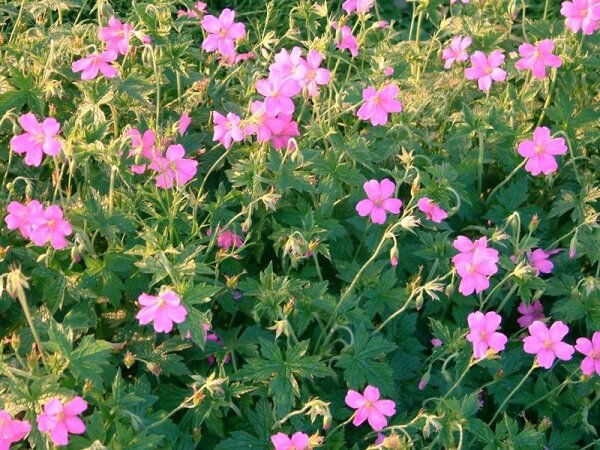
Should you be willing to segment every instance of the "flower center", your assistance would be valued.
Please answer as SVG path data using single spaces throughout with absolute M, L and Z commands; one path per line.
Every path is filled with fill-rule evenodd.
M 166 302 L 160 295 L 158 298 L 157 306 L 158 308 L 162 308 L 165 304 Z
M 218 34 L 220 38 L 226 38 L 227 36 L 227 30 L 225 29 L 221 29 Z
M 368 409 L 372 409 L 374 407 L 374 403 L 372 401 L 366 400 L 364 406 Z
M 588 356 L 594 360 L 600 359 L 600 351 L 598 350 L 593 349 Z
M 553 342 L 550 340 L 546 340 L 543 345 L 544 348 L 550 350 L 553 348 Z
M 491 75 L 493 71 L 493 68 L 491 66 L 487 66 L 484 70 L 484 71 L 487 75 Z
M 537 155 L 541 155 L 544 154 L 544 147 L 541 145 L 536 145 L 534 151 Z
M 472 274 L 476 272 L 476 266 L 474 264 L 470 263 L 469 264 L 467 268 L 467 271 Z
M 44 143 L 46 138 L 44 134 L 43 133 L 39 133 L 34 136 L 34 138 L 35 142 L 41 145 Z

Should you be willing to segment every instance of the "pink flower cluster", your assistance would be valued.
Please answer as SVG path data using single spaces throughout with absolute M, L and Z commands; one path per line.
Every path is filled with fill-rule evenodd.
M 18 229 L 24 238 L 31 240 L 36 246 L 45 246 L 49 241 L 53 248 L 58 250 L 63 249 L 68 245 L 65 236 L 72 234 L 72 228 L 68 221 L 63 218 L 63 211 L 59 206 L 51 205 L 46 208 L 37 200 L 32 200 L 26 205 L 13 200 L 7 207 L 8 214 L 4 219 L 8 229 L 13 230 Z
M 118 73 L 117 69 L 111 64 L 121 55 L 128 55 L 130 48 L 130 40 L 135 34 L 145 44 L 150 44 L 150 38 L 142 33 L 136 33 L 132 25 L 127 23 L 123 23 L 114 16 L 111 16 L 106 27 L 100 27 L 98 34 L 98 39 L 105 43 L 106 47 L 104 51 L 90 54 L 72 63 L 72 72 L 81 72 L 81 80 L 91 80 L 96 78 L 99 73 L 110 79 L 116 77 Z
M 298 125 L 292 118 L 295 110 L 294 97 L 304 91 L 308 96 L 315 97 L 319 95 L 319 86 L 326 85 L 330 82 L 330 71 L 320 67 L 324 56 L 316 50 L 309 50 L 305 59 L 299 47 L 295 47 L 290 51 L 283 49 L 275 56 L 274 61 L 270 66 L 268 78 L 256 81 L 256 91 L 264 97 L 264 101 L 254 101 L 251 106 L 251 116 L 244 121 L 235 113 L 230 112 L 225 115 L 215 111 L 212 116 L 215 125 L 213 140 L 220 142 L 226 149 L 230 148 L 233 142 L 240 142 L 255 134 L 258 142 L 271 142 L 276 149 L 286 148 L 290 149 L 290 140 L 294 137 L 299 135 Z
M 173 323 L 180 323 L 184 322 L 187 315 L 187 311 L 181 303 L 181 298 L 175 292 L 170 289 L 163 287 L 160 291 L 158 296 L 154 296 L 143 293 L 138 297 L 138 301 L 142 307 L 136 316 L 141 326 L 153 322 L 154 331 L 168 333 L 172 331 L 173 327 Z
M 494 275 L 498 269 L 496 265 L 499 259 L 499 255 L 498 250 L 487 248 L 487 238 L 483 237 L 473 242 L 465 236 L 459 236 L 453 243 L 454 248 L 461 252 L 452 258 L 454 264 L 457 272 L 461 279 L 459 286 L 459 292 L 466 296 L 470 295 L 474 292 L 479 293 L 483 291 L 489 287 L 489 276 Z
M 174 185 L 183 186 L 196 176 L 198 163 L 195 159 L 185 158 L 185 149 L 181 144 L 169 145 L 164 155 L 160 143 L 157 143 L 156 134 L 151 130 L 147 130 L 142 134 L 138 129 L 132 128 L 126 133 L 126 137 L 131 140 L 132 145 L 128 157 L 135 158 L 135 162 L 131 166 L 132 173 L 143 174 L 147 168 L 156 173 L 156 186 L 163 189 L 171 189 Z M 189 124 L 189 116 L 184 115 L 180 120 L 179 130 L 182 135 Z
M 24 164 L 37 167 L 40 166 L 44 154 L 51 156 L 55 156 L 59 154 L 61 149 L 61 143 L 56 137 L 60 131 L 60 124 L 55 118 L 45 118 L 41 124 L 33 113 L 27 113 L 20 116 L 18 120 L 25 133 L 13 137 L 10 141 L 11 150 L 16 153 L 21 154 L 25 153 Z
M 4 410 L 0 410 L 0 450 L 8 450 L 12 444 L 21 440 L 24 439 L 31 430 L 31 424 L 26 420 L 21 420 L 13 419 L 9 413 Z
M 59 398 L 52 398 L 44 405 L 44 412 L 37 417 L 37 424 L 39 430 L 50 434 L 50 438 L 56 446 L 67 446 L 69 442 L 68 434 L 74 434 L 79 435 L 84 433 L 86 429 L 85 424 L 79 416 L 87 409 L 88 405 L 81 397 L 76 397 L 64 404 Z

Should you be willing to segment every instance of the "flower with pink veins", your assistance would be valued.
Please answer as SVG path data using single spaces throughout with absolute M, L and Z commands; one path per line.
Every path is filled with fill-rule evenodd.
M 527 252 L 527 257 L 531 266 L 535 268 L 537 277 L 540 273 L 545 274 L 551 273 L 554 267 L 553 263 L 548 259 L 553 255 L 560 252 L 560 249 L 547 252 L 541 249 L 537 249 L 535 250 Z
M 178 124 L 178 131 L 181 136 L 183 136 L 186 132 L 192 121 L 187 111 L 185 111 L 180 117 Z
M 370 385 L 365 388 L 363 395 L 353 390 L 349 390 L 345 398 L 345 404 L 356 410 L 354 418 L 352 423 L 356 426 L 360 426 L 366 419 L 375 432 L 382 430 L 387 424 L 386 416 L 391 417 L 396 413 L 394 401 L 390 400 L 380 400 L 380 391 L 375 387 Z
M 68 445 L 69 440 L 68 433 L 79 435 L 84 433 L 86 429 L 85 424 L 79 416 L 87 409 L 88 405 L 81 397 L 76 397 L 66 403 L 62 403 L 59 398 L 55 398 L 50 399 L 44 406 L 44 412 L 37 417 L 37 423 L 39 431 L 50 433 L 50 438 L 56 446 L 64 446 Z
M 575 349 L 580 353 L 586 356 L 582 361 L 580 366 L 583 374 L 587 376 L 591 375 L 595 372 L 600 376 L 600 331 L 596 331 L 593 335 L 591 340 L 586 338 L 578 338 L 576 342 Z
M 395 113 L 403 111 L 403 104 L 395 98 L 399 95 L 399 88 L 393 84 L 388 84 L 377 91 L 372 85 L 363 90 L 363 103 L 357 112 L 357 116 L 362 120 L 370 120 L 372 125 L 385 125 L 388 120 L 388 113 Z
M 557 68 L 561 66 L 562 62 L 560 57 L 553 54 L 554 46 L 554 42 L 550 39 L 545 39 L 535 45 L 524 43 L 519 46 L 519 51 L 521 58 L 517 62 L 515 67 L 519 70 L 531 70 L 534 77 L 541 79 L 546 78 L 546 67 Z
M 18 229 L 25 238 L 29 239 L 32 228 L 38 225 L 43 219 L 44 207 L 38 200 L 31 200 L 26 206 L 13 200 L 7 207 L 7 212 L 9 213 L 5 218 L 5 222 L 9 230 L 13 230 Z
M 366 193 L 368 198 L 360 201 L 356 206 L 356 210 L 361 217 L 370 216 L 373 223 L 380 224 L 384 224 L 386 220 L 386 211 L 393 214 L 399 214 L 402 205 L 402 201 L 393 197 L 395 190 L 395 184 L 388 179 L 384 179 L 380 182 L 374 179 L 364 183 L 363 187 Z
M 46 208 L 32 226 L 29 232 L 29 237 L 37 246 L 43 246 L 49 241 L 52 247 L 57 250 L 64 249 L 68 244 L 65 237 L 72 233 L 72 228 L 69 222 L 63 219 L 63 211 L 59 206 L 51 205 Z
M 292 97 L 298 94 L 302 88 L 298 81 L 289 77 L 285 77 L 278 72 L 272 72 L 268 78 L 256 81 L 256 88 L 257 92 L 265 97 L 265 107 L 268 114 L 272 116 L 276 116 L 281 113 L 288 115 L 294 114 L 295 106 Z
M 96 78 L 99 72 L 103 74 L 107 78 L 111 79 L 117 76 L 118 72 L 117 69 L 109 64 L 117 60 L 117 53 L 109 50 L 99 53 L 90 54 L 72 63 L 72 72 L 81 72 L 81 80 L 91 80 Z
M 213 141 L 218 141 L 228 150 L 231 146 L 232 142 L 241 142 L 244 138 L 244 132 L 240 126 L 241 120 L 239 116 L 231 112 L 225 116 L 214 110 L 213 114 L 214 130 Z
M 290 77 L 298 81 L 302 80 L 305 75 L 305 61 L 302 55 L 302 48 L 295 46 L 289 53 L 287 49 L 283 49 L 278 53 L 274 57 L 275 62 L 270 65 L 269 70 L 270 74 L 276 77 L 282 77 L 280 78 Z
M 520 143 L 518 147 L 518 153 L 525 158 L 527 158 L 527 162 L 524 169 L 536 177 L 541 173 L 547 175 L 554 172 L 559 168 L 555 158 L 556 155 L 563 155 L 567 153 L 567 148 L 564 138 L 552 138 L 550 129 L 546 127 L 537 127 L 534 131 L 532 140 L 526 140 Z
M 562 342 L 562 340 L 569 331 L 569 327 L 560 321 L 555 322 L 549 329 L 542 321 L 534 321 L 528 328 L 530 335 L 524 339 L 524 352 L 536 355 L 538 364 L 545 369 L 549 369 L 556 358 L 566 361 L 571 359 L 575 350 L 572 345 Z
M 427 197 L 423 197 L 417 202 L 417 206 L 419 210 L 423 212 L 429 220 L 436 223 L 440 223 L 448 217 L 448 213 Z
M 304 64 L 305 70 L 305 74 L 302 82 L 307 91 L 310 96 L 315 97 L 319 95 L 319 85 L 325 85 L 329 84 L 331 75 L 330 71 L 324 68 L 320 68 L 321 63 L 325 57 L 320 52 L 313 50 L 309 50 L 306 60 Z
M 463 62 L 469 59 L 467 49 L 472 43 L 472 39 L 469 35 L 465 37 L 457 36 L 452 39 L 452 40 L 449 46 L 443 50 L 442 54 L 442 58 L 445 62 L 444 67 L 446 69 L 450 69 L 455 62 Z
M 352 57 L 358 56 L 358 42 L 356 38 L 352 33 L 350 26 L 345 25 L 340 28 L 337 24 L 334 24 L 334 28 L 340 31 L 340 39 L 337 45 L 337 48 L 342 51 L 347 49 L 351 53 Z
M 292 138 L 300 135 L 297 122 L 292 120 L 292 116 L 290 115 L 281 114 L 276 118 L 267 119 L 267 124 L 270 128 L 272 133 L 271 140 L 273 147 L 277 150 L 286 148 L 290 151 L 295 150 L 295 146 L 290 147 L 290 141 Z
M 473 242 L 469 239 L 463 236 L 459 236 L 453 243 L 454 248 L 459 250 L 459 254 L 454 256 L 452 260 L 461 279 L 459 286 L 459 292 L 465 296 L 471 295 L 473 292 L 480 293 L 489 287 L 489 276 L 494 275 L 498 269 L 496 264 L 499 259 L 498 250 L 487 248 L 487 238 L 483 237 Z
M 137 163 L 141 157 L 151 161 L 160 153 L 155 147 L 156 135 L 151 129 L 146 130 L 142 135 L 138 129 L 132 128 L 124 135 L 131 139 L 132 147 L 128 155 L 130 158 L 134 157 Z M 136 174 L 143 174 L 146 169 L 146 164 L 131 164 L 131 171 Z
M 106 43 L 107 50 L 116 53 L 123 55 L 127 54 L 130 48 L 129 42 L 132 34 L 133 27 L 127 23 L 122 23 L 114 15 L 109 18 L 108 27 L 101 27 L 98 33 L 98 38 L 102 41 Z
M 15 136 L 10 141 L 11 150 L 19 154 L 25 153 L 25 157 L 24 161 L 26 165 L 35 166 L 40 166 L 43 155 L 57 156 L 61 149 L 61 143 L 55 138 L 60 131 L 60 123 L 54 118 L 46 118 L 41 124 L 33 113 L 27 113 L 20 116 L 18 120 L 25 133 Z
M 189 18 L 199 18 L 199 16 L 198 12 L 202 14 L 206 12 L 207 5 L 205 2 L 199 1 L 194 5 L 193 9 L 181 10 L 178 11 L 177 16 L 179 17 L 183 16 L 187 16 Z
M 484 314 L 478 311 L 468 314 L 468 323 L 470 328 L 470 332 L 465 338 L 473 344 L 474 358 L 479 359 L 485 357 L 487 352 L 490 348 L 495 351 L 498 352 L 504 349 L 508 339 L 504 334 L 496 331 L 499 327 L 502 319 L 500 315 L 493 311 L 488 312 Z
M 470 57 L 470 59 L 472 66 L 466 69 L 465 70 L 465 75 L 468 80 L 478 80 L 478 86 L 481 91 L 488 91 L 494 81 L 498 82 L 506 80 L 506 71 L 500 68 L 504 62 L 505 56 L 501 50 L 496 50 L 490 53 L 489 57 L 484 53 L 480 51 L 474 52 Z
M 218 19 L 211 15 L 206 15 L 201 22 L 201 26 L 208 34 L 202 44 L 202 49 L 208 52 L 213 52 L 217 51 L 224 55 L 230 55 L 235 53 L 236 40 L 242 38 L 247 34 L 243 23 L 234 22 L 235 12 L 226 7 L 221 13 Z
M 275 450 L 308 450 L 310 438 L 305 433 L 299 432 L 294 433 L 290 438 L 285 434 L 281 432 L 271 436 L 271 441 L 273 445 Z
M 0 410 L 0 450 L 9 450 L 11 445 L 12 444 L 21 440 L 31 431 L 31 426 L 28 420 L 19 420 L 13 419 L 9 413 L 4 410 Z
M 364 14 L 368 13 L 373 6 L 376 0 L 347 0 L 342 4 L 342 8 L 347 12 L 345 13 L 350 14 L 354 11 L 358 14 Z
M 580 30 L 586 35 L 591 35 L 598 28 L 598 24 L 600 20 L 600 2 L 597 0 L 574 0 L 572 1 L 566 1 L 562 3 L 560 13 L 566 18 L 565 23 L 566 27 L 575 33 L 579 32 Z
M 181 303 L 180 297 L 173 290 L 161 288 L 161 291 L 158 296 L 153 296 L 143 293 L 138 297 L 138 301 L 142 307 L 136 316 L 141 326 L 153 322 L 154 331 L 168 333 L 172 331 L 174 322 L 178 324 L 184 322 L 187 315 L 187 311 Z
M 546 318 L 545 317 L 543 309 L 543 306 L 539 300 L 537 300 L 532 304 L 528 305 L 523 302 L 522 301 L 516 310 L 523 315 L 517 319 L 519 326 L 523 328 L 527 327 L 536 321 L 540 321 Z
M 198 162 L 196 160 L 184 158 L 185 154 L 185 148 L 180 144 L 169 146 L 164 157 L 160 156 L 155 157 L 149 167 L 153 170 L 158 173 L 156 183 L 157 187 L 164 189 L 172 188 L 175 182 L 179 186 L 183 186 L 196 175 Z

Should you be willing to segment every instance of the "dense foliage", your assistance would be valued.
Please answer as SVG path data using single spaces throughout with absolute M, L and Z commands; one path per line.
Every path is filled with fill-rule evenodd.
M 0 239 L 0 448 L 147 449 L 272 449 L 457 448 L 576 449 L 600 446 L 600 229 L 598 225 L 600 190 L 600 1 L 475 0 L 215 1 L 8 0 L 0 4 L 0 157 L 2 232 Z

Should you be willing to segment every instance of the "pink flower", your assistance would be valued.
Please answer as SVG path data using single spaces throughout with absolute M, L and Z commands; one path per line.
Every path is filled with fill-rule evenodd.
M 515 67 L 519 70 L 531 70 L 534 77 L 542 79 L 542 78 L 546 78 L 546 67 L 550 67 L 557 68 L 561 66 L 561 58 L 553 54 L 554 46 L 554 42 L 550 39 L 546 39 L 535 45 L 524 43 L 519 46 L 519 52 L 522 58 L 517 62 Z
M 71 400 L 63 404 L 59 398 L 52 398 L 44 405 L 44 412 L 37 417 L 37 424 L 40 431 L 50 433 L 50 437 L 53 443 L 58 446 L 63 446 L 68 445 L 69 440 L 68 433 L 80 435 L 84 433 L 86 429 L 84 422 L 78 416 L 86 410 L 89 405 L 80 397 L 76 397 Z
M 478 88 L 483 91 L 488 91 L 491 87 L 493 81 L 499 82 L 506 80 L 506 72 L 499 67 L 504 63 L 505 56 L 501 50 L 495 50 L 487 57 L 484 52 L 478 51 L 474 52 L 470 57 L 472 67 L 465 69 L 465 75 L 468 80 L 478 80 Z
M 497 250 L 493 249 L 487 248 L 487 238 L 483 237 L 473 242 L 464 236 L 459 236 L 453 243 L 454 248 L 460 251 L 458 255 L 454 256 L 452 260 L 461 279 L 459 286 L 459 292 L 465 296 L 471 295 L 473 292 L 480 293 L 489 287 L 489 281 L 488 277 L 496 273 L 498 269 L 496 264 L 499 258 Z
M 183 136 L 186 132 L 188 128 L 192 121 L 187 111 L 185 111 L 181 116 L 178 125 L 178 131 L 181 136 Z
M 567 149 L 564 138 L 552 138 L 550 130 L 546 127 L 539 127 L 534 130 L 533 136 L 533 140 L 526 140 L 520 143 L 518 147 L 518 153 L 528 159 L 524 169 L 536 177 L 541 173 L 547 175 L 554 172 L 559 168 L 554 155 L 566 155 Z
M 516 310 L 523 315 L 517 319 L 519 326 L 523 328 L 527 327 L 536 321 L 540 321 L 545 318 L 543 308 L 543 306 L 539 300 L 537 300 L 532 304 L 528 305 L 523 302 L 522 301 Z
M 581 369 L 584 375 L 590 376 L 595 372 L 600 376 L 600 332 L 596 331 L 593 335 L 592 340 L 585 338 L 578 338 L 576 342 L 575 349 L 579 352 L 586 356 L 581 363 Z
M 342 4 L 342 8 L 347 12 L 345 13 L 350 14 L 355 11 L 359 14 L 367 14 L 374 4 L 375 0 L 347 0 Z
M 38 167 L 41 163 L 44 152 L 48 156 L 57 156 L 61 149 L 61 144 L 55 137 L 60 131 L 60 123 L 53 118 L 47 118 L 40 124 L 35 115 L 31 113 L 27 113 L 20 116 L 18 120 L 25 133 L 13 137 L 10 141 L 11 150 L 19 154 L 25 153 L 25 164 Z
M 534 321 L 528 328 L 530 335 L 524 339 L 524 352 L 531 354 L 536 354 L 538 364 L 544 368 L 549 369 L 556 358 L 566 361 L 570 360 L 575 350 L 572 346 L 561 341 L 570 329 L 562 322 L 557 320 L 549 329 L 542 321 Z
M 33 200 L 26 206 L 13 200 L 7 207 L 7 212 L 9 213 L 5 218 L 5 222 L 9 230 L 13 230 L 18 229 L 25 238 L 29 239 L 32 226 L 36 226 L 43 214 L 43 206 L 38 200 Z
M 403 104 L 395 98 L 399 95 L 399 88 L 392 84 L 388 84 L 378 90 L 371 86 L 363 90 L 363 98 L 364 102 L 357 112 L 357 116 L 362 120 L 370 120 L 374 126 L 387 124 L 388 119 L 388 113 L 394 113 L 403 111 Z
M 138 129 L 132 128 L 124 135 L 131 139 L 132 147 L 127 157 L 134 157 L 137 161 L 142 158 L 144 158 L 149 161 L 152 161 L 155 157 L 159 155 L 159 151 L 155 148 L 156 134 L 151 130 L 146 130 L 143 135 L 142 135 Z M 136 174 L 143 174 L 146 169 L 146 164 L 132 164 L 131 167 L 132 172 Z
M 394 401 L 390 400 L 379 400 L 380 396 L 379 389 L 370 385 L 365 388 L 363 395 L 353 390 L 349 390 L 345 398 L 345 403 L 350 407 L 357 410 L 352 423 L 356 426 L 360 426 L 367 419 L 369 424 L 376 432 L 382 430 L 387 424 L 387 420 L 385 416 L 391 417 L 396 413 Z
M 156 185 L 161 188 L 166 189 L 172 188 L 175 182 L 179 187 L 184 185 L 196 175 L 198 162 L 192 159 L 188 159 L 184 158 L 185 154 L 185 148 L 180 144 L 175 145 L 170 145 L 167 150 L 165 157 L 157 156 L 155 157 L 149 167 L 158 173 Z
M 254 101 L 251 105 L 251 117 L 247 120 L 247 124 L 244 130 L 244 136 L 248 136 L 256 134 L 258 143 L 261 143 L 270 141 L 272 135 L 271 124 L 272 121 L 277 119 L 267 114 L 265 104 L 264 102 Z
M 96 78 L 99 72 L 103 74 L 105 77 L 110 79 L 116 77 L 118 72 L 116 68 L 109 64 L 117 59 L 117 53 L 109 50 L 100 53 L 93 53 L 72 63 L 72 72 L 81 72 L 81 80 L 91 80 Z
M 553 263 L 548 259 L 553 255 L 561 251 L 559 250 L 555 250 L 547 252 L 541 249 L 535 249 L 537 250 L 527 252 L 527 256 L 530 264 L 536 269 L 536 276 L 540 276 L 540 273 L 545 274 L 551 273 L 554 267 Z
M 436 223 L 440 223 L 449 216 L 448 215 L 447 212 L 441 208 L 427 197 L 423 197 L 418 201 L 417 205 L 420 211 L 426 214 L 427 218 L 432 221 Z
M 270 65 L 269 71 L 272 76 L 283 78 L 290 77 L 298 81 L 302 80 L 305 76 L 306 71 L 305 66 L 306 62 L 302 57 L 302 48 L 295 46 L 290 53 L 287 49 L 283 49 L 278 53 L 274 57 L 275 62 Z
M 502 319 L 500 315 L 492 311 L 486 313 L 485 315 L 478 311 L 468 314 L 468 323 L 470 328 L 470 332 L 465 338 L 473 344 L 474 357 L 477 359 L 484 358 L 487 352 L 490 348 L 497 352 L 504 350 L 506 344 L 509 340 L 504 334 L 496 331 L 499 327 Z
M 374 443 L 374 445 L 378 446 L 379 445 L 383 444 L 386 438 L 386 436 L 385 435 L 381 433 L 377 433 L 377 437 Z
M 300 135 L 298 128 L 297 122 L 293 121 L 291 115 L 280 114 L 277 118 L 268 119 L 267 123 L 271 130 L 272 135 L 271 138 L 272 143 L 275 149 L 280 150 L 278 149 L 286 148 L 291 151 L 296 148 L 289 148 L 290 141 L 292 137 L 295 137 Z
M 213 113 L 214 130 L 213 141 L 219 141 L 226 149 L 230 148 L 233 141 L 238 142 L 242 141 L 244 138 L 244 131 L 240 128 L 241 120 L 239 116 L 230 112 L 225 116 L 215 111 Z
M 224 250 L 228 250 L 232 248 L 240 248 L 243 244 L 243 240 L 242 236 L 240 236 L 228 230 L 224 231 L 220 231 L 217 240 L 217 244 L 220 248 Z
M 106 43 L 107 50 L 118 54 L 125 55 L 128 53 L 130 47 L 129 43 L 133 28 L 129 23 L 121 23 L 114 15 L 109 18 L 108 27 L 101 27 L 98 34 L 98 38 L 102 41 Z
M 184 322 L 188 312 L 182 304 L 180 298 L 173 290 L 161 288 L 161 291 L 158 296 L 153 296 L 143 293 L 137 298 L 142 307 L 136 316 L 141 326 L 153 322 L 154 331 L 169 333 L 173 328 L 173 323 L 180 323 Z
M 442 58 L 445 62 L 444 67 L 446 69 L 450 69 L 455 62 L 462 62 L 466 61 L 469 57 L 468 53 L 466 50 L 472 43 L 472 38 L 469 36 L 465 37 L 457 36 L 452 39 L 449 47 L 445 48 L 442 53 Z
M 272 116 L 276 116 L 281 113 L 288 115 L 293 114 L 295 106 L 291 98 L 299 93 L 302 88 L 298 81 L 290 77 L 285 77 L 277 72 L 272 72 L 268 79 L 257 80 L 256 87 L 257 92 L 265 97 L 265 107 L 268 114 Z
M 469 0 L 462 0 L 460 1 L 464 4 L 467 4 L 471 1 Z M 453 4 L 457 2 L 457 0 L 451 0 L 451 4 Z
M 8 412 L 4 410 L 0 410 L 0 450 L 9 450 L 12 443 L 18 442 L 26 436 L 30 432 L 31 428 L 29 421 L 25 420 L 14 420 Z
M 207 6 L 207 4 L 201 1 L 198 1 L 194 6 L 195 9 L 179 10 L 177 16 L 179 17 L 183 16 L 187 16 L 189 18 L 198 18 L 199 16 L 198 12 L 196 12 L 196 10 L 203 14 L 206 10 Z
M 43 246 L 49 241 L 52 247 L 57 250 L 64 249 L 68 244 L 65 237 L 72 233 L 72 228 L 68 221 L 63 219 L 63 210 L 58 206 L 54 205 L 50 205 L 34 220 L 29 231 L 29 237 L 37 246 Z
M 271 441 L 274 446 L 275 450 L 308 450 L 309 440 L 310 440 L 309 436 L 301 432 L 297 432 L 293 434 L 291 438 L 284 434 L 280 432 L 275 435 L 271 436 Z
M 201 26 L 208 34 L 202 45 L 202 49 L 208 52 L 213 52 L 217 51 L 224 55 L 230 55 L 235 53 L 235 41 L 244 37 L 246 33 L 244 23 L 234 23 L 235 12 L 227 8 L 221 12 L 219 19 L 211 15 L 206 15 L 201 22 Z
M 337 48 L 342 51 L 348 49 L 353 57 L 358 56 L 358 43 L 356 37 L 352 33 L 352 31 L 350 27 L 346 25 L 340 28 L 334 23 L 334 28 L 339 30 L 341 34 L 340 36 L 340 40 L 337 45 Z
M 315 97 L 319 95 L 319 85 L 325 85 L 329 84 L 331 75 L 329 70 L 319 67 L 324 57 L 322 54 L 314 50 L 309 50 L 306 60 L 304 64 L 305 70 L 303 81 L 303 87 L 306 88 L 309 95 Z
M 600 20 L 600 2 L 597 0 L 575 0 L 571 1 L 566 1 L 562 3 L 561 14 L 566 17 L 565 24 L 567 28 L 576 33 L 580 30 L 587 35 L 591 35 L 598 27 L 598 23 Z
M 402 201 L 393 197 L 395 190 L 395 184 L 388 179 L 384 179 L 380 182 L 374 179 L 364 183 L 363 187 L 366 193 L 368 198 L 360 201 L 356 206 L 356 210 L 361 217 L 370 216 L 373 223 L 380 224 L 384 224 L 386 220 L 386 211 L 393 214 L 399 214 L 402 205 Z
M 438 347 L 443 345 L 443 341 L 437 338 L 433 338 L 432 340 L 431 338 L 431 343 L 434 347 Z
M 224 345 L 222 340 L 218 338 L 218 336 L 214 333 L 209 333 L 211 328 L 209 324 L 205 323 L 204 322 L 203 327 L 206 333 L 206 340 L 222 346 Z M 208 355 L 207 359 L 209 364 L 211 366 L 215 363 L 216 359 L 213 355 Z M 224 363 L 229 363 L 231 359 L 230 354 L 227 354 L 224 359 Z
M 383 72 L 384 72 L 384 75 L 388 76 L 386 77 L 391 77 L 394 73 L 394 68 L 392 67 L 386 67 Z

